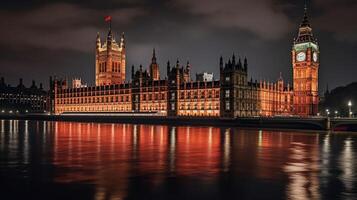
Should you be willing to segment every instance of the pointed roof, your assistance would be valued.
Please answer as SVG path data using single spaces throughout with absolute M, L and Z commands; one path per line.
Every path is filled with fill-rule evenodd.
M 156 62 L 156 55 L 155 48 L 153 48 L 152 62 L 154 65 Z
M 293 41 L 296 43 L 314 42 L 315 43 L 317 42 L 313 34 L 312 29 L 308 16 L 308 12 L 306 4 L 305 5 L 304 12 L 304 16 L 299 28 L 298 37 Z
M 305 3 L 304 12 L 304 16 L 302 21 L 300 25 L 300 27 L 311 27 L 308 17 L 307 5 Z

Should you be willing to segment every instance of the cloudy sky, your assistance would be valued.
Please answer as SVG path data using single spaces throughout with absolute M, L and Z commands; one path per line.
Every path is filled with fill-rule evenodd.
M 193 73 L 207 71 L 218 75 L 219 70 L 218 63 L 220 54 L 226 59 L 234 53 L 239 56 L 248 58 L 250 75 L 254 79 L 277 80 L 280 71 L 287 81 L 291 81 L 291 47 L 303 14 L 304 0 L 113 0 L 105 1 L 85 0 L 57 0 L 47 1 L 15 0 L 2 2 L 0 10 L 0 76 L 5 76 L 7 83 L 16 84 L 21 76 L 27 85 L 34 79 L 48 86 L 48 76 L 53 75 L 69 78 L 80 77 L 91 85 L 94 83 L 95 33 L 100 32 L 103 41 L 109 27 L 104 21 L 104 16 L 109 15 L 113 16 L 113 29 L 118 39 L 121 32 L 125 32 L 127 52 L 127 70 L 133 65 L 149 66 L 152 48 L 156 48 L 162 75 L 165 74 L 167 60 L 175 62 L 177 58 L 184 64 L 188 59 L 192 66 Z M 321 91 L 329 84 L 330 88 L 357 81 L 357 67 L 355 58 L 357 53 L 357 0 L 312 0 L 308 1 L 309 13 L 315 35 L 318 39 L 321 48 L 320 85 Z

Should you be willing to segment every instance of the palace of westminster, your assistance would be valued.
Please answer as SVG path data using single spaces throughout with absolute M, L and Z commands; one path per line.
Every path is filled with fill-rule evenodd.
M 306 117 L 317 115 L 319 102 L 318 89 L 319 49 L 317 40 L 314 38 L 305 7 L 303 20 L 299 27 L 298 36 L 294 39 L 292 50 L 293 85 L 286 84 L 281 77 L 274 83 L 263 81 L 248 80 L 248 59 L 237 58 L 233 55 L 226 63 L 221 56 L 219 63 L 220 73 L 220 80 L 199 80 L 193 81 L 191 77 L 191 68 L 188 62 L 184 67 L 178 60 L 174 63 L 167 62 L 167 74 L 163 77 L 159 72 L 159 68 L 154 49 L 151 63 L 147 71 L 141 66 L 136 71 L 133 65 L 131 72 L 131 81 L 126 81 L 126 56 L 124 35 L 121 36 L 120 41 L 116 41 L 110 28 L 105 42 L 103 44 L 98 33 L 96 41 L 95 86 L 82 86 L 79 79 L 73 82 L 73 87 L 69 87 L 66 81 L 56 78 L 51 83 L 51 111 L 56 114 L 71 113 L 155 113 L 168 116 L 197 116 L 231 118 L 240 117 L 267 116 L 285 116 L 290 115 Z

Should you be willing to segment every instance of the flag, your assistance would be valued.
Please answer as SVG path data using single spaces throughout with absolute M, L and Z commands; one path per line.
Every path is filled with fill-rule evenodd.
M 113 19 L 112 18 L 111 16 L 107 16 L 103 19 L 105 19 L 105 22 L 109 22 Z

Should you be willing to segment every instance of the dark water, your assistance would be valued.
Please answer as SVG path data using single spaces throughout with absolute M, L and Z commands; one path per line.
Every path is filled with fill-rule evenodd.
M 357 134 L 333 134 L 313 132 L 286 132 L 213 127 L 181 127 L 138 125 L 26 121 L 12 121 L 0 120 L 0 199 L 138 199 L 356 199 L 357 161 Z

